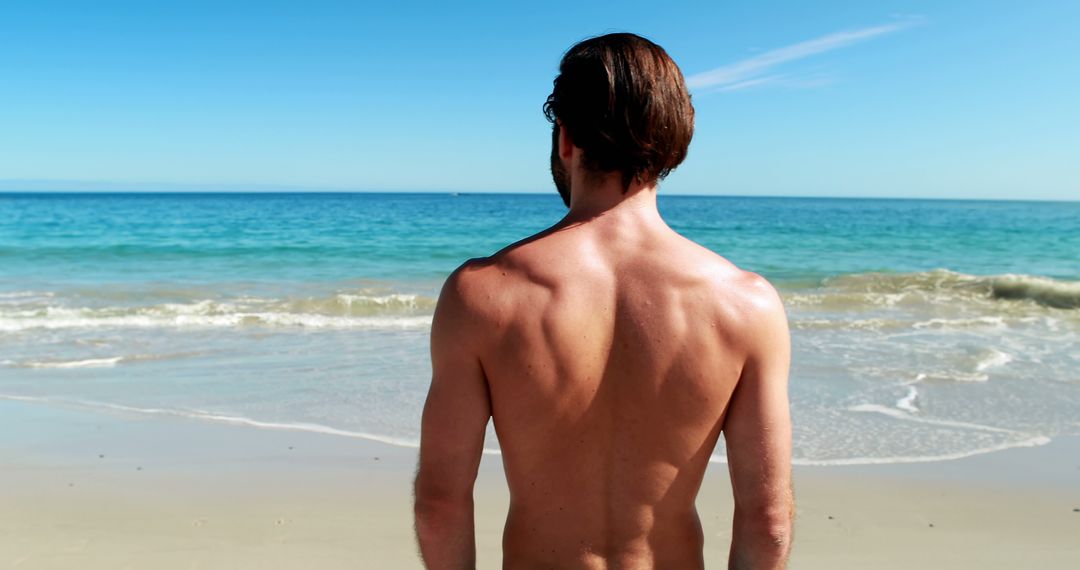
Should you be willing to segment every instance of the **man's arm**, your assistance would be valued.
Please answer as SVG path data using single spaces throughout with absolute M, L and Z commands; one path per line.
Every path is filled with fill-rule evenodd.
M 735 504 L 732 541 L 729 562 L 729 569 L 781 569 L 786 567 L 791 544 L 794 508 L 791 484 L 791 425 L 787 387 L 790 358 L 790 338 L 784 308 L 775 290 L 762 279 L 755 276 L 760 281 L 756 284 L 753 323 L 750 327 L 748 356 L 730 404 L 723 428 Z
M 473 487 L 481 458 L 486 425 L 490 415 L 490 403 L 486 381 L 476 350 L 476 315 L 469 310 L 466 300 L 469 292 L 463 283 L 462 269 L 452 274 L 444 286 L 436 308 L 431 331 L 431 355 L 433 375 L 422 418 L 419 466 L 415 483 L 415 525 L 422 557 L 427 569 L 460 569 L 475 568 L 475 549 L 473 507 Z

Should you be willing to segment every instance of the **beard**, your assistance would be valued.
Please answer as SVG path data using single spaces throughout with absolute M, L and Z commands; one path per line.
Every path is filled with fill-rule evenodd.
M 555 186 L 566 207 L 570 208 L 570 176 L 559 156 L 559 143 L 560 127 L 556 123 L 553 127 L 551 158 L 551 172 Z

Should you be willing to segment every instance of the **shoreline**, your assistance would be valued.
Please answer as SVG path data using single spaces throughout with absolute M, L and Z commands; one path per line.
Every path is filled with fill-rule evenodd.
M 352 438 L 193 421 L 177 417 L 141 417 L 7 400 L 0 403 L 0 484 L 9 491 L 0 495 L 0 567 L 25 569 L 146 567 L 159 568 L 418 568 L 412 526 L 410 491 L 416 450 Z M 1060 436 L 1044 446 L 1012 449 L 945 462 L 871 465 L 795 467 L 797 515 L 792 568 L 909 568 L 915 566 L 961 568 L 1080 567 L 1080 457 L 1080 436 Z M 478 567 L 498 567 L 502 525 L 508 500 L 498 454 L 483 457 L 476 492 Z M 731 491 L 723 463 L 712 464 L 697 503 L 706 535 L 706 567 L 724 566 L 730 535 Z
M 414 450 L 419 448 L 418 442 L 398 437 L 349 430 L 315 423 L 261 420 L 242 416 L 235 416 L 209 412 L 148 408 L 75 399 L 0 394 L 0 402 L 18 402 L 88 413 L 128 415 L 144 419 L 161 418 L 271 431 L 304 433 L 362 440 L 367 442 Z M 990 455 L 1009 450 L 1045 446 L 1054 439 L 1046 436 L 1035 436 L 1019 442 L 949 454 L 922 456 L 876 457 L 862 457 L 831 459 L 806 459 L 794 458 L 792 464 L 796 467 L 856 467 L 860 466 L 941 463 L 985 455 Z M 708 461 L 713 464 L 726 464 L 726 456 L 713 454 Z M 499 448 L 485 447 L 482 452 L 486 455 L 501 455 Z M 1058 436 L 1072 439 L 1076 435 Z

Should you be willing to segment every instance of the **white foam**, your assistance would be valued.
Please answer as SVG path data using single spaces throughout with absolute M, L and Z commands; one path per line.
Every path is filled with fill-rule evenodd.
M 1013 356 L 1004 352 L 992 349 L 987 357 L 984 358 L 979 361 L 976 366 L 976 370 L 981 372 L 993 368 L 1003 366 L 1014 360 Z
M 940 379 L 959 382 L 972 382 L 979 383 L 989 381 L 989 375 L 978 372 L 966 372 L 954 370 L 944 372 L 940 372 L 928 374 L 927 378 Z
M 999 316 L 982 316 L 984 317 L 951 319 L 937 318 L 916 322 L 910 326 L 916 329 L 968 328 L 984 326 L 986 327 L 1005 328 L 1006 324 L 1003 317 Z
M 927 418 L 920 416 L 913 416 L 909 413 L 895 408 L 872 404 L 861 404 L 846 408 L 850 411 L 869 413 L 877 413 L 898 419 L 926 424 L 999 433 L 1017 433 L 1016 431 L 997 427 L 951 420 Z
M 1009 449 L 1041 446 L 1050 443 L 1051 438 L 1044 436 L 1034 436 L 1023 440 L 948 454 L 909 456 L 844 458 L 823 460 L 803 459 L 799 458 L 793 459 L 792 463 L 796 465 L 819 466 L 839 466 L 862 465 L 937 462 L 954 460 L 1002 451 Z
M 914 379 L 907 381 L 901 383 L 901 385 L 910 386 L 910 385 L 919 383 L 928 378 L 927 374 L 923 373 L 918 373 Z
M 106 328 L 228 328 L 242 326 L 274 326 L 329 329 L 423 329 L 431 326 L 431 315 L 401 316 L 365 316 L 361 317 L 265 312 L 238 313 L 210 315 L 203 314 L 144 315 L 84 316 L 58 314 L 0 318 L 0 332 L 15 332 L 34 329 L 56 330 L 61 329 Z
M 1037 275 L 1010 274 L 981 276 L 960 273 L 942 269 L 932 271 L 909 273 L 871 273 L 842 275 L 827 279 L 823 283 L 824 288 L 850 295 L 861 295 L 867 304 L 891 306 L 908 296 L 935 301 L 992 301 L 999 300 L 1030 301 L 1047 307 L 1068 309 L 1080 307 L 1080 281 L 1070 280 L 1059 280 Z
M 121 355 L 116 357 L 89 359 L 66 361 L 28 361 L 14 365 L 28 368 L 50 368 L 59 369 L 82 368 L 107 367 L 113 367 L 118 363 L 125 359 Z
M 919 410 L 915 403 L 918 397 L 918 390 L 913 386 L 909 386 L 909 391 L 906 396 L 897 401 L 896 406 L 899 409 L 918 414 Z
M 863 331 L 888 331 L 906 328 L 909 326 L 909 321 L 900 319 L 872 318 L 860 319 L 846 317 L 841 319 L 799 318 L 793 316 L 790 322 L 791 328 L 799 330 L 840 330 Z
M 948 461 L 997 452 L 1015 448 L 1035 447 L 1045 445 L 1051 442 L 1051 438 L 1044 436 L 1034 436 L 1024 440 L 947 454 L 906 456 L 864 457 L 825 459 L 820 460 L 800 458 L 792 458 L 792 464 L 806 466 L 845 466 L 868 465 L 920 463 L 926 463 Z M 725 455 L 711 455 L 709 463 L 728 463 Z
M 55 296 L 55 293 L 47 291 L 13 291 L 11 292 L 0 292 L 0 304 L 17 304 L 29 299 L 51 298 Z
M 215 328 L 253 326 L 320 328 L 425 328 L 430 326 L 435 299 L 414 294 L 355 291 L 342 291 L 326 297 L 287 297 L 276 299 L 249 297 L 217 299 L 211 298 L 181 302 L 173 301 L 147 305 L 93 306 L 73 306 L 69 303 L 79 298 L 41 301 L 0 304 L 0 332 L 12 332 L 33 329 L 130 328 L 205 327 Z M 19 292 L 19 299 L 29 296 L 29 292 Z
M 0 399 L 5 400 L 28 402 L 39 403 L 47 403 L 51 400 L 46 398 L 41 397 L 25 396 L 12 395 L 0 394 Z
M 410 294 L 367 295 L 343 293 L 339 293 L 335 297 L 345 304 L 350 305 L 356 304 L 365 305 L 390 306 L 398 306 L 413 307 L 417 306 L 418 295 Z

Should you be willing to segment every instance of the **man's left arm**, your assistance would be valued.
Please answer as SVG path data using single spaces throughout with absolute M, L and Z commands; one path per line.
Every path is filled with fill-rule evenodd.
M 419 465 L 415 483 L 415 526 L 422 557 L 426 567 L 433 569 L 458 569 L 475 568 L 475 550 L 473 489 L 481 458 L 486 427 L 491 411 L 487 383 L 475 348 L 476 315 L 469 310 L 465 299 L 468 294 L 463 283 L 462 269 L 450 276 L 440 295 L 432 325 L 431 338 L 432 381 L 423 411 Z

